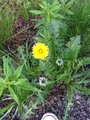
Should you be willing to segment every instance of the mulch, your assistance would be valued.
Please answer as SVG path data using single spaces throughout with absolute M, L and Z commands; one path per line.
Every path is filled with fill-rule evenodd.
M 23 45 L 27 42 L 29 46 L 29 49 L 31 49 L 35 41 L 33 37 L 36 35 L 37 31 L 38 30 L 34 29 L 35 23 L 32 19 L 31 17 L 29 20 L 25 20 L 23 17 L 21 17 L 16 20 L 14 20 L 13 27 L 13 35 L 10 37 L 12 38 L 10 38 L 5 42 L 3 46 L 4 46 L 4 50 L 5 49 L 8 51 L 12 51 L 17 49 L 18 47 Z

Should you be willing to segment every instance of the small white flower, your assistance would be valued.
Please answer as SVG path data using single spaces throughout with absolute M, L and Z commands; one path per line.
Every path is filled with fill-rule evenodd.
M 62 66 L 63 64 L 63 60 L 59 58 L 56 60 L 56 64 L 59 66 Z
M 47 83 L 47 78 L 43 77 L 40 77 L 39 80 L 39 85 L 43 87 L 46 87 Z

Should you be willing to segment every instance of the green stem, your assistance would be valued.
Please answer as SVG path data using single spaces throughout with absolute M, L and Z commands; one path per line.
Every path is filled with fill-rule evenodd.
M 52 60 L 54 66 L 56 59 L 55 55 L 56 57 L 55 50 L 55 45 L 52 37 L 51 43 L 52 49 L 51 48 L 52 52 L 51 50 L 52 54 Z M 56 39 L 55 36 L 54 38 Z
M 70 111 L 71 103 L 72 105 L 73 94 L 74 88 L 70 86 L 67 86 L 70 88 L 67 90 L 68 94 L 67 92 L 68 98 L 68 102 L 66 107 L 65 114 L 63 118 L 63 120 L 67 120 L 68 112 Z
M 64 114 L 63 120 L 67 120 L 68 113 L 70 109 L 71 104 L 70 101 L 67 105 L 65 112 L 65 116 Z

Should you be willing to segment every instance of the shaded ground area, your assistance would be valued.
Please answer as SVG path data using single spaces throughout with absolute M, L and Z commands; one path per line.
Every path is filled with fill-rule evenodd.
M 29 20 L 26 20 L 22 17 L 18 18 L 18 19 L 14 21 L 13 28 L 13 36 L 10 36 L 12 37 L 8 39 L 10 40 L 6 40 L 8 41 L 4 43 L 4 48 L 7 50 L 11 51 L 12 50 L 16 50 L 18 47 L 24 45 L 27 41 L 29 45 L 29 49 L 31 49 L 31 48 L 34 43 L 34 38 L 32 38 L 36 35 L 37 31 L 38 30 L 34 29 L 35 23 L 32 19 L 31 17 Z
M 56 88 L 56 92 L 51 94 L 49 98 L 49 103 L 47 99 L 47 104 L 43 107 L 41 109 L 37 109 L 35 112 L 35 114 L 28 119 L 26 120 L 40 120 L 44 113 L 49 112 L 50 112 L 54 113 L 58 116 L 59 120 L 62 120 L 64 114 L 65 106 L 65 94 L 62 95 L 60 89 L 61 86 L 60 85 L 58 89 L 58 87 L 54 87 Z M 89 97 L 85 96 L 83 96 L 79 93 L 75 93 L 74 96 L 73 100 L 73 104 L 69 113 L 68 112 L 68 116 L 67 120 L 90 120 L 90 101 L 88 101 Z

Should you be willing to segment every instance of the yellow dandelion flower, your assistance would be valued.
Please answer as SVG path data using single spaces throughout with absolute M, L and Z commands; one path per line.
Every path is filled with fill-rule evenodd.
M 49 51 L 48 46 L 47 46 L 43 43 L 36 43 L 33 47 L 32 49 L 33 57 L 37 59 L 45 59 L 48 55 Z

